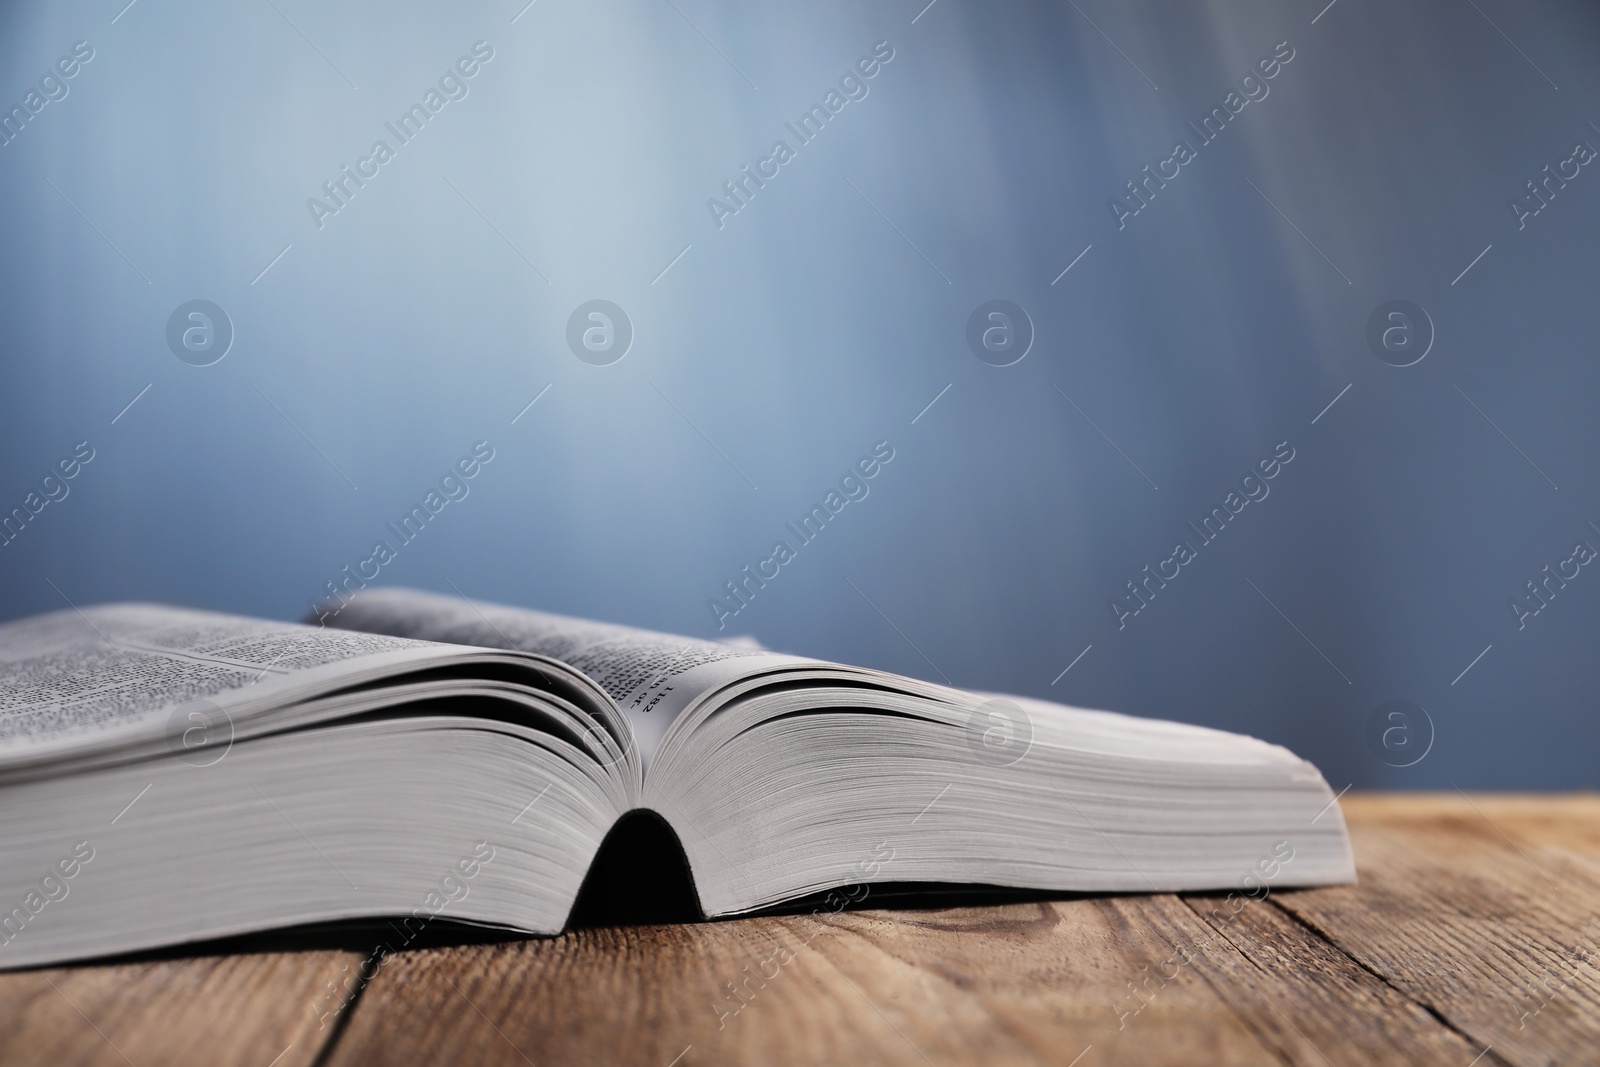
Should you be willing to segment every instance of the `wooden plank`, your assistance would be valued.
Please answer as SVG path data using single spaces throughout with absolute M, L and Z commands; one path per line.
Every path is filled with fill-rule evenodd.
M 1270 902 L 1196 895 L 1184 899 L 1236 952 L 1208 950 L 1198 954 L 1195 965 L 1259 1039 L 1284 1059 L 1297 1064 L 1426 1065 L 1465 1067 L 1483 1049 L 1444 1025 L 1416 1003 Z
M 1125 986 L 1172 955 L 1175 931 L 1198 941 L 1210 935 L 1202 922 L 1176 896 L 1084 900 L 928 911 L 861 911 L 821 916 L 768 917 L 697 925 L 587 930 L 550 940 L 410 952 L 391 961 L 367 988 L 329 1062 L 340 1067 L 457 1060 L 516 1067 L 605 1062 L 695 1065 L 744 1063 L 1055 1064 L 1129 1065 L 1278 1063 L 1206 980 L 1187 970 L 1135 1015 L 1128 1015 Z
M 1596 1062 L 1600 1039 L 1600 803 L 1595 796 L 1528 798 L 1449 795 L 1351 798 L 1344 802 L 1362 884 L 1282 893 L 1273 899 L 1402 992 L 1426 1005 L 1495 1056 L 1517 1064 Z
M 362 956 L 352 952 L 318 951 L 152 960 L 111 965 L 44 969 L 0 974 L 0 1047 L 6 1067 L 80 1065 L 115 1067 L 162 1065 L 239 1065 L 245 1067 L 305 1067 L 316 1060 L 345 1002 L 344 978 L 358 969 Z
M 1562 794 L 1467 794 L 1452 792 L 1407 794 L 1348 794 L 1342 805 L 1346 818 L 1365 826 L 1383 826 L 1420 834 L 1431 834 L 1437 827 L 1463 825 L 1478 833 L 1498 827 L 1524 848 L 1529 844 L 1562 853 L 1565 859 L 1592 867 L 1600 864 L 1600 794 L 1591 792 Z

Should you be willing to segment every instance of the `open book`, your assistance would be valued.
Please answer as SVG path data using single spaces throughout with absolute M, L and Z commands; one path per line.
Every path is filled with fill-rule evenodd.
M 1074 891 L 1241 890 L 1354 881 L 1354 866 L 1337 801 L 1316 768 L 1281 747 L 1221 731 L 956 689 L 864 668 L 427 594 L 367 589 L 319 627 L 144 604 L 112 604 L 0 625 L 0 967 L 28 966 L 333 920 L 390 918 L 398 932 L 436 917 L 533 933 L 560 932 L 607 834 L 631 811 L 653 811 L 675 832 L 705 916 L 737 915 L 839 887 L 931 882 Z

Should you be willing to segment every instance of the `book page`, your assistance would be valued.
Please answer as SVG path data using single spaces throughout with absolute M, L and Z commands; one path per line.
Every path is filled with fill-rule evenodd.
M 363 590 L 335 614 L 323 613 L 329 625 L 436 641 L 522 650 L 557 658 L 589 676 L 614 699 L 629 720 L 643 759 L 648 762 L 675 717 L 699 695 L 739 677 L 776 667 L 812 662 L 754 647 L 748 640 L 732 645 L 401 588 Z
M 172 709 L 207 699 L 225 707 L 251 687 L 348 660 L 427 647 L 418 642 L 383 635 L 325 631 L 311 627 L 146 604 L 115 604 L 46 614 L 0 626 L 0 759 L 19 750 L 138 728 L 165 717 Z

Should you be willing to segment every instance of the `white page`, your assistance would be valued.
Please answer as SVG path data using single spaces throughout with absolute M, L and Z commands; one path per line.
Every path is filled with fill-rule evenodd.
M 45 746 L 126 732 L 139 733 L 170 710 L 204 700 L 229 704 L 246 689 L 349 661 L 425 649 L 422 643 L 384 635 L 351 633 L 147 604 L 115 604 L 49 614 L 0 625 L 0 757 Z

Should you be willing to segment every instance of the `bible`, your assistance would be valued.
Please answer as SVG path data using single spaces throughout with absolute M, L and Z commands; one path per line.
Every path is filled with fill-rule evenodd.
M 717 918 L 788 906 L 829 893 L 860 901 L 877 885 L 973 886 L 1036 892 L 1166 892 L 1350 883 L 1356 874 L 1338 801 L 1316 768 L 1278 745 L 1212 729 L 975 691 L 767 650 L 753 642 L 692 639 L 404 589 L 372 589 L 319 614 L 317 626 L 148 604 L 112 604 L 55 612 L 0 627 L 0 968 L 31 966 L 327 923 L 387 922 L 391 944 L 435 918 L 534 935 L 563 930 L 607 840 L 641 817 L 658 822 L 686 865 L 698 915 Z

